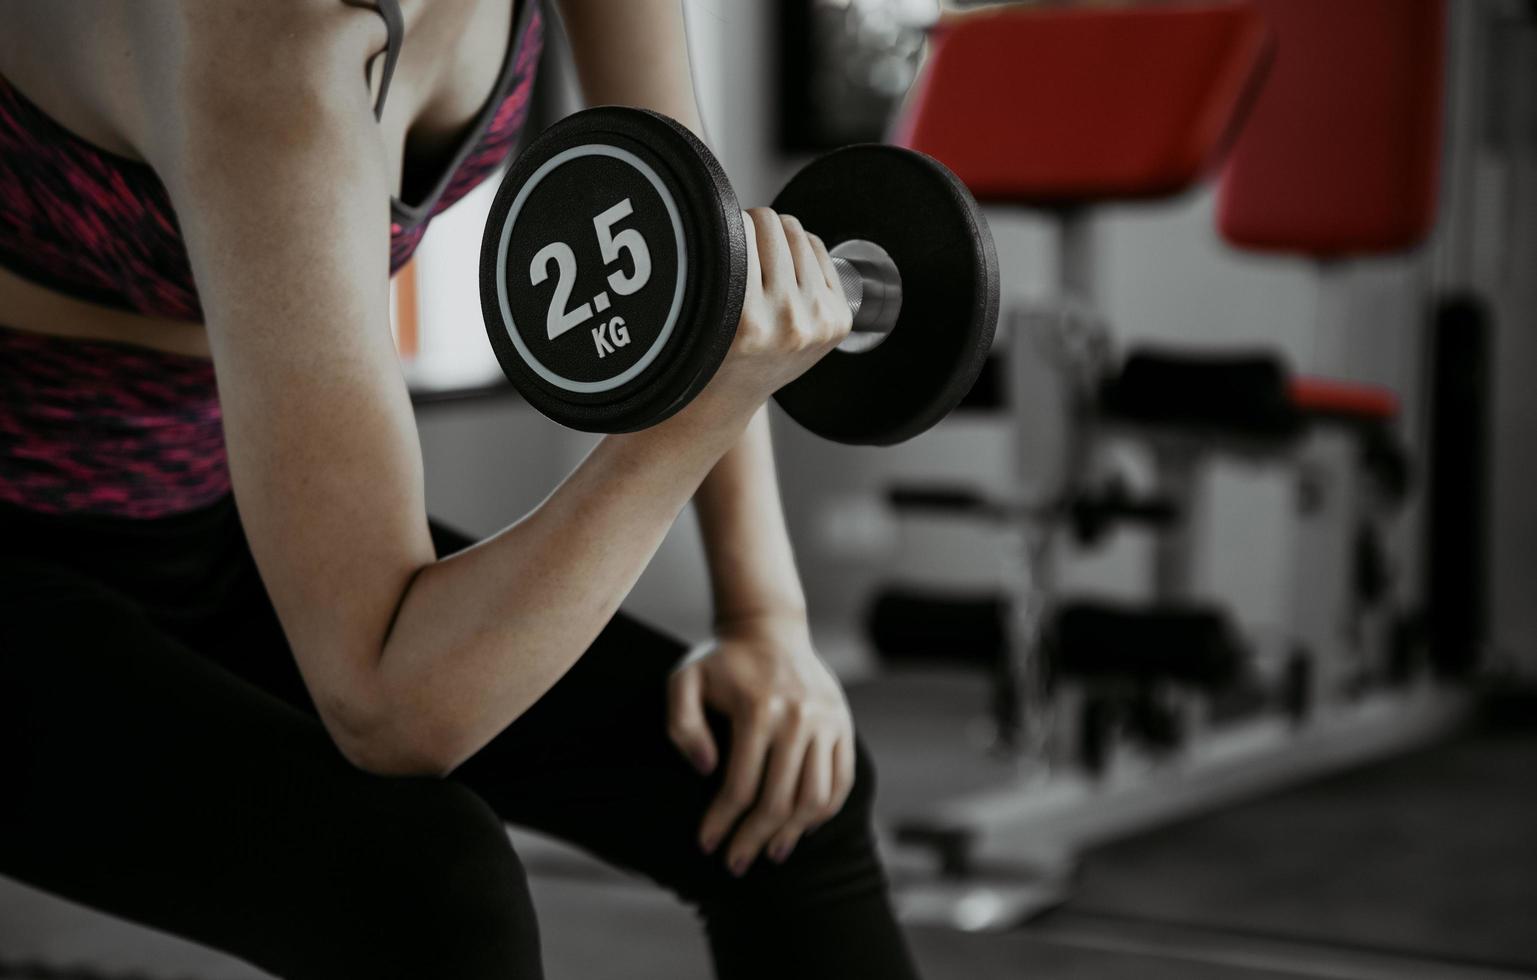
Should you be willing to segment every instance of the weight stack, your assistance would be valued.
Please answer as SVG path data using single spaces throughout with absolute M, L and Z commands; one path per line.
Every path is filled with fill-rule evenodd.
M 991 671 L 1004 661 L 1008 647 L 1008 604 L 1002 596 L 988 594 L 970 595 L 939 592 L 893 586 L 877 593 L 866 616 L 867 633 L 880 660 L 888 666 L 942 666 Z
M 1468 676 L 1477 668 L 1488 635 L 1489 461 L 1492 321 L 1486 305 L 1474 295 L 1462 294 L 1445 297 L 1437 306 L 1430 337 L 1431 418 L 1428 453 L 1425 588 L 1430 661 L 1438 674 L 1448 677 Z
M 1082 680 L 1155 682 L 1166 681 L 1214 692 L 1235 683 L 1243 672 L 1245 652 L 1241 638 L 1225 610 L 1215 605 L 1147 606 L 1083 600 L 1063 604 L 1057 611 L 1051 629 L 1054 675 Z

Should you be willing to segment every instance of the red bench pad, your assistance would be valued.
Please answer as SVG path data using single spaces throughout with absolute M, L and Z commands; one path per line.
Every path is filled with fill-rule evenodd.
M 1441 143 L 1444 30 L 1443 0 L 1258 0 L 1277 41 L 1275 62 L 1224 169 L 1217 218 L 1222 234 L 1235 245 L 1328 257 L 1402 250 L 1422 242 L 1434 222 Z
M 1289 382 L 1290 401 L 1305 416 L 1365 422 L 1390 422 L 1398 416 L 1400 406 L 1398 396 L 1390 389 L 1379 386 L 1319 377 L 1294 376 Z
M 1040 204 L 1063 204 L 1166 195 L 1183 189 L 1200 179 L 1228 147 L 1266 65 L 1270 42 L 1261 17 L 1252 4 L 1235 0 L 1136 7 L 1061 8 L 1013 7 L 943 20 L 931 35 L 929 56 L 893 132 L 893 142 L 929 153 L 954 170 L 980 200 Z

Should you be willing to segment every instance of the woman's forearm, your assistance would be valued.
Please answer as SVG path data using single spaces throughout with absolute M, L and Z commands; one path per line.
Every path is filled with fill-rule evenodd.
M 358 686 L 358 703 L 328 713 L 338 745 L 360 766 L 383 772 L 443 772 L 468 758 L 544 694 L 580 657 L 612 616 L 654 554 L 675 519 L 717 460 L 738 439 L 748 415 L 733 409 L 740 424 L 721 424 L 723 407 L 698 401 L 664 424 L 639 433 L 605 438 L 547 500 L 522 520 L 477 545 L 422 568 L 407 588 L 377 663 Z
M 696 505 L 709 561 L 717 618 L 756 614 L 762 611 L 804 610 L 804 601 L 794 566 L 779 499 L 766 412 L 760 410 L 739 444 L 723 457 L 700 488 Z M 599 0 L 562 0 L 560 7 L 587 101 L 593 104 L 616 103 L 644 107 L 667 114 L 705 139 L 688 56 L 683 5 L 677 0 L 629 0 L 621 5 Z
M 797 573 L 781 506 L 766 409 L 760 409 L 738 443 L 721 458 L 701 485 L 694 499 L 709 566 L 717 621 L 767 614 L 805 615 L 805 599 Z

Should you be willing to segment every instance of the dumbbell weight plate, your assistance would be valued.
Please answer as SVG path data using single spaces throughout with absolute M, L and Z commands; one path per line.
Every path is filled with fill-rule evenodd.
M 677 411 L 708 382 L 730 346 L 740 314 L 746 274 L 746 247 L 740 207 L 721 167 L 706 147 L 685 128 L 658 113 L 600 106 L 571 115 L 550 127 L 518 158 L 498 188 L 486 226 L 481 251 L 481 303 L 488 336 L 504 372 L 531 405 L 561 425 L 586 431 L 625 432 L 656 424 Z
M 871 144 L 846 147 L 821 157 L 799 172 L 773 201 L 774 210 L 795 216 L 830 249 L 852 238 L 879 244 L 893 258 L 901 277 L 901 312 L 888 337 L 873 349 L 855 353 L 836 349 L 775 396 L 782 408 L 800 424 L 819 435 L 846 444 L 891 445 L 928 430 L 954 408 L 975 382 L 991 347 L 999 306 L 997 258 L 988 226 L 973 198 L 954 174 L 932 158 L 903 148 Z

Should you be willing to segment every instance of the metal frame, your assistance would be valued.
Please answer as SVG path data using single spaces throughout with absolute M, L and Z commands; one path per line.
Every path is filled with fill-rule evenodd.
M 1364 500 L 1354 458 L 1354 434 L 1329 426 L 1315 429 L 1286 459 L 1286 465 L 1329 474 L 1314 511 L 1302 515 L 1294 551 L 1296 633 L 1326 667 L 1312 672 L 1314 712 L 1301 725 L 1276 712 L 1229 725 L 1211 725 L 1197 715 L 1193 738 L 1173 757 L 1154 758 L 1124 746 L 1117 750 L 1106 773 L 1096 778 L 1063 766 L 1062 741 L 1072 704 L 1051 705 L 1043 721 L 1029 717 L 1046 703 L 1039 687 L 1042 630 L 1055 597 L 1051 571 L 1055 531 L 1049 507 L 1023 508 L 1008 585 L 1015 601 L 1013 673 L 1023 714 L 1015 732 L 1002 732 L 998 743 L 1016 754 L 1005 762 L 998 788 L 937 804 L 896 826 L 897 843 L 926 849 L 939 858 L 938 873 L 898 882 L 898 909 L 906 920 L 970 930 L 1008 928 L 1062 901 L 1068 892 L 1067 875 L 1082 848 L 1283 787 L 1404 752 L 1449 733 L 1471 716 L 1472 695 L 1423 683 L 1419 686 L 1344 695 L 1346 674 L 1361 666 L 1348 638 L 1354 527 Z M 1191 439 L 1150 437 L 1160 490 L 1183 499 L 1185 519 L 1159 533 L 1154 560 L 1154 601 L 1190 598 L 1200 517 L 1190 507 L 1199 503 L 1202 465 L 1212 451 Z M 1059 292 L 1065 310 L 1092 309 L 1095 277 L 1092 229 L 1083 208 L 1058 212 Z M 1016 310 L 1004 319 L 1015 328 L 1008 331 L 1010 378 L 1024 377 L 1023 359 L 1031 354 L 1019 328 L 1026 311 Z M 1020 486 L 1031 482 L 1019 437 L 1015 467 Z M 1081 477 L 1091 462 L 1086 449 L 1069 464 Z M 1087 421 L 1074 436 L 1092 444 L 1100 435 Z M 1020 437 L 1029 423 L 1017 411 L 1011 423 Z

